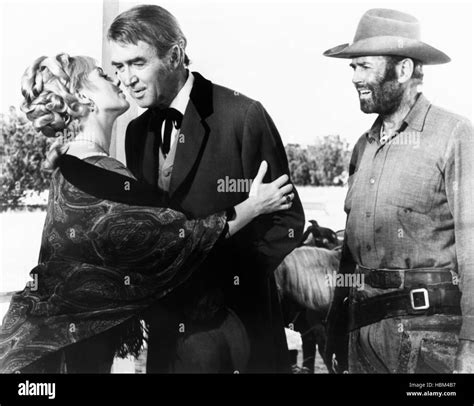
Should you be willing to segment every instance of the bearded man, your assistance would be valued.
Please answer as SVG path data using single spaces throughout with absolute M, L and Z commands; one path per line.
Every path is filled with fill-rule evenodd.
M 353 44 L 340 45 L 325 52 L 324 56 L 352 59 L 353 81 L 359 96 L 361 110 L 367 114 L 377 113 L 378 117 L 370 130 L 361 136 L 354 149 L 350 166 L 349 190 L 344 205 L 348 217 L 340 272 L 360 273 L 364 281 L 363 289 L 352 287 L 337 288 L 328 319 L 328 345 L 325 355 L 337 360 L 333 364 L 336 372 L 348 369 L 352 373 L 423 373 L 474 372 L 474 227 L 473 204 L 474 176 L 474 146 L 472 125 L 467 119 L 431 104 L 421 92 L 423 65 L 448 63 L 450 59 L 447 55 L 420 40 L 419 22 L 413 16 L 393 10 L 375 9 L 366 12 L 359 23 Z

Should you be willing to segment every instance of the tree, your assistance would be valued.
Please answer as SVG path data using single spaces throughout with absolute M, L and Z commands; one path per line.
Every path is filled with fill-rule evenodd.
M 286 149 L 289 164 L 290 174 L 295 185 L 312 185 L 316 186 L 343 185 L 347 182 L 347 171 L 350 159 L 350 153 L 349 144 L 345 141 L 341 139 L 339 135 L 330 135 L 317 139 L 315 145 L 311 145 L 306 148 L 301 147 L 299 144 L 287 144 Z
M 330 135 L 317 139 L 317 140 L 314 146 L 310 146 L 309 149 L 311 158 L 317 163 L 316 175 L 319 180 L 321 185 L 327 186 L 332 185 L 342 185 L 341 179 L 345 177 L 345 172 L 347 172 L 349 164 L 351 151 L 347 142 L 341 139 L 339 135 Z
M 292 180 L 296 185 L 306 185 L 311 183 L 310 169 L 310 165 L 307 154 L 305 149 L 301 148 L 299 144 L 289 144 L 286 146 L 286 150 L 289 163 L 289 167 Z
M 41 165 L 52 142 L 52 140 L 37 132 L 29 121 L 13 107 L 10 106 L 9 113 L 0 115 L 0 144 L 3 144 L 0 153 L 0 191 L 2 207 L 9 207 L 13 208 L 19 206 L 27 191 L 32 191 L 41 192 L 49 188 L 50 174 L 41 170 Z

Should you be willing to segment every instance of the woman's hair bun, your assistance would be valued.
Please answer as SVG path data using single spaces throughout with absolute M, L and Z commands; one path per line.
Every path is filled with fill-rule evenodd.
M 88 74 L 97 66 L 91 57 L 71 57 L 64 52 L 54 57 L 47 57 L 43 56 L 35 60 L 33 64 L 27 68 L 22 78 L 21 90 L 24 97 L 21 109 L 33 124 L 34 128 L 49 137 L 55 137 L 70 125 L 74 119 L 78 119 L 88 114 L 88 103 L 78 97 L 78 92 L 86 82 Z

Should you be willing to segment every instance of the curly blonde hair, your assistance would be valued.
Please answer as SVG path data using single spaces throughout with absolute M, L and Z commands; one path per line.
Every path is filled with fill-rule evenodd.
M 89 113 L 89 108 L 92 102 L 80 96 L 79 92 L 87 83 L 87 78 L 90 72 L 97 68 L 96 62 L 91 57 L 79 56 L 71 57 L 65 53 L 61 53 L 52 58 L 43 56 L 35 60 L 33 64 L 27 68 L 22 78 L 21 90 L 24 97 L 21 109 L 33 124 L 34 128 L 49 137 L 58 137 L 63 129 L 73 130 L 72 126 Z

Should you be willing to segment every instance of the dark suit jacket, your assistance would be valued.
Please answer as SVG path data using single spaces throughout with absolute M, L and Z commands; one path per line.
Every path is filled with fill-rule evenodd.
M 234 91 L 211 83 L 194 71 L 195 80 L 180 131 L 182 142 L 178 143 L 169 191 L 169 205 L 184 212 L 190 217 L 202 217 L 224 210 L 241 202 L 247 197 L 247 192 L 223 192 L 218 190 L 218 181 L 224 179 L 254 179 L 262 160 L 267 160 L 269 168 L 263 182 L 269 182 L 284 174 L 289 174 L 288 164 L 283 144 L 273 121 L 260 103 Z M 249 372 L 267 372 L 288 371 L 288 361 L 286 339 L 273 272 L 283 258 L 295 248 L 302 235 L 304 226 L 304 211 L 295 189 L 295 198 L 291 209 L 259 217 L 215 250 L 202 267 L 202 272 L 193 277 L 182 295 L 177 294 L 176 306 L 187 307 L 183 302 L 188 302 L 190 311 L 197 311 L 199 304 L 208 303 L 202 308 L 209 313 L 223 306 L 231 307 L 244 323 L 249 333 L 251 342 L 251 359 Z M 153 184 L 145 155 L 147 134 L 150 130 L 150 109 L 129 124 L 126 134 L 126 149 L 127 165 L 137 178 Z M 194 318 L 205 320 L 205 316 L 199 315 Z

